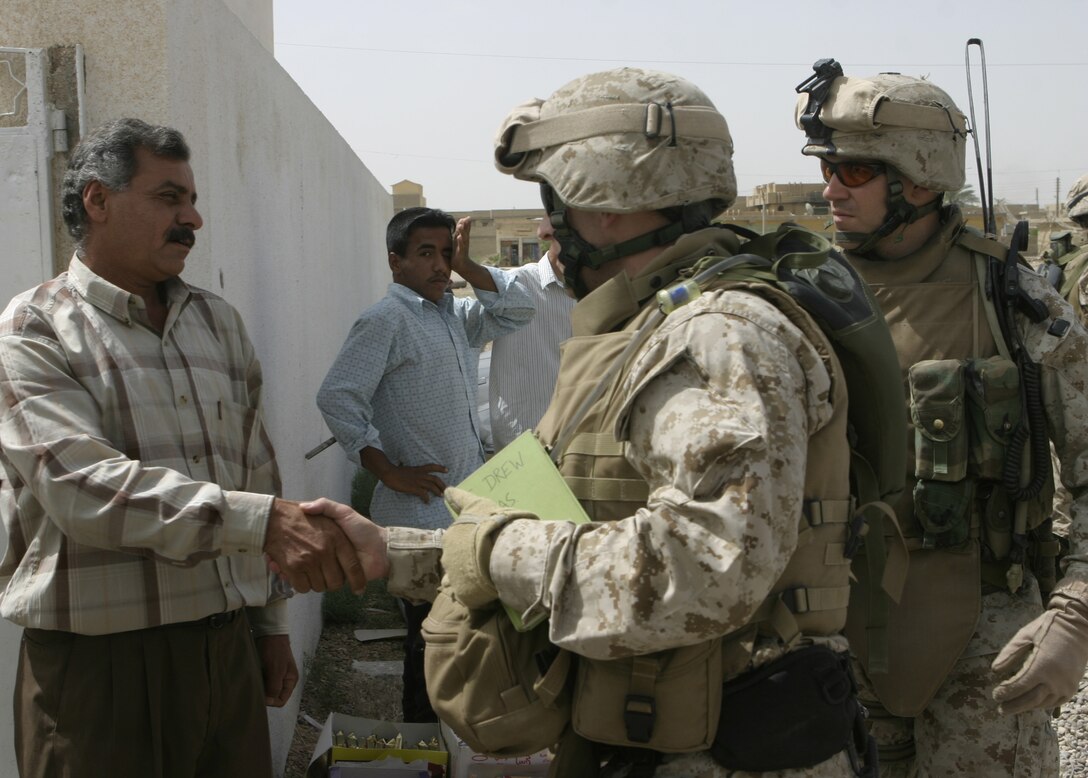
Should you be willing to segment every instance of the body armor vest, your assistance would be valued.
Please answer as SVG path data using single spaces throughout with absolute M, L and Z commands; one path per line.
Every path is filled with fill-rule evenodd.
M 900 261 L 875 261 L 847 255 L 879 301 L 892 332 L 908 392 L 905 413 L 908 427 L 907 488 L 894 507 L 911 556 L 903 598 L 886 614 L 890 640 L 887 672 L 869 666 L 866 630 L 870 623 L 866 593 L 871 583 L 863 565 L 854 566 L 860 580 L 852 593 L 847 632 L 853 650 L 866 669 L 883 706 L 896 716 L 914 717 L 926 706 L 971 639 L 980 613 L 983 581 L 995 587 L 1004 583 L 1015 510 L 1004 495 L 999 475 L 1003 461 L 987 462 L 980 443 L 1009 421 L 1008 413 L 1019 414 L 1019 389 L 1015 365 L 999 356 L 1000 331 L 992 322 L 979 274 L 983 255 L 1004 256 L 1005 247 L 967 231 L 957 212 L 947 213 L 942 228 L 921 250 Z M 1052 483 L 1027 505 L 1027 529 L 1034 529 L 1047 519 L 1053 491 Z M 958 529 L 942 534 L 941 521 Z M 1002 409 L 994 397 L 1003 393 L 1006 404 Z M 980 396 L 981 409 L 971 407 Z M 980 420 L 973 428 L 972 414 Z
M 760 637 L 792 646 L 803 636 L 829 636 L 840 632 L 845 622 L 849 590 L 850 563 L 844 554 L 852 508 L 848 476 L 850 456 L 846 435 L 847 412 L 846 389 L 835 353 L 821 330 L 791 296 L 766 284 L 729 282 L 724 286 L 714 286 L 693 304 L 726 312 L 728 296 L 737 288 L 762 296 L 784 313 L 817 347 L 832 378 L 833 415 L 827 425 L 809 438 L 805 483 L 806 510 L 800 518 L 797 548 L 771 593 L 748 625 L 721 640 L 721 675 L 725 680 L 748 669 Z M 627 517 L 646 506 L 649 495 L 647 483 L 625 459 L 626 413 L 640 386 L 627 386 L 627 369 L 616 370 L 606 389 L 579 420 L 579 410 L 655 309 L 652 303 L 641 308 L 617 330 L 600 332 L 580 328 L 575 316 L 575 336 L 562 344 L 560 372 L 552 402 L 537 429 L 541 442 L 550 450 L 558 440 L 569 441 L 558 457 L 559 469 L 592 520 L 607 521 Z M 673 360 L 664 353 L 643 384 L 668 369 Z M 574 308 L 595 305 L 594 294 Z M 627 745 L 641 744 L 621 739 L 606 741 Z M 717 641 L 711 641 L 711 649 L 718 657 Z M 718 710 L 707 712 L 716 723 Z M 696 691 L 689 699 L 698 701 L 702 696 Z M 665 254 L 677 254 L 681 244 Z M 573 418 L 576 428 L 567 430 Z

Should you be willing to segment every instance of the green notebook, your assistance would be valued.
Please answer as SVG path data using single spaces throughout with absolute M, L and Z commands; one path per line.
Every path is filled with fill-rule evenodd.
M 543 520 L 565 520 L 580 523 L 588 522 L 589 518 L 569 488 L 545 450 L 532 431 L 526 431 L 497 453 L 461 483 L 457 486 L 478 496 L 489 498 L 502 507 L 531 512 Z M 519 613 L 504 605 L 517 629 L 524 631 L 532 628 L 542 621 L 542 617 L 529 624 L 523 624 Z

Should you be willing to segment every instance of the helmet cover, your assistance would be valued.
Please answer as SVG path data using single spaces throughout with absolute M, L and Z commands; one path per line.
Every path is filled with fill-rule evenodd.
M 885 73 L 868 78 L 839 77 L 835 79 L 818 115 L 819 122 L 831 131 L 820 138 L 809 137 L 801 153 L 812 156 L 878 161 L 890 165 L 916 184 L 938 192 L 957 191 L 964 186 L 967 120 L 948 94 L 929 81 L 893 73 Z M 795 115 L 796 126 L 802 130 L 801 117 L 808 105 L 809 95 L 803 92 L 798 99 Z
M 545 100 L 532 100 L 515 108 L 500 127 L 495 143 L 495 165 L 500 171 L 524 180 L 547 183 L 566 206 L 590 210 L 629 213 L 711 201 L 717 214 L 736 199 L 736 181 L 732 162 L 733 146 L 726 121 L 703 91 L 687 80 L 661 72 L 630 68 L 622 68 L 585 75 L 564 85 Z
M 1067 213 L 1068 217 L 1075 219 L 1088 217 L 1088 173 L 1078 179 L 1070 189 L 1067 195 L 1066 202 Z

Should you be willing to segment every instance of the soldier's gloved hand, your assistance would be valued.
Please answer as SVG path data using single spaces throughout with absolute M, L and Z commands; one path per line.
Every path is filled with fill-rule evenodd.
M 1013 676 L 996 687 L 992 695 L 1004 714 L 1016 714 L 1035 709 L 1051 709 L 1067 701 L 1075 695 L 1088 662 L 1088 584 L 1082 581 L 1073 581 L 1060 586 L 1050 599 L 1048 610 L 1020 629 L 998 655 L 991 667 L 999 674 L 1015 672 Z
M 458 518 L 444 533 L 441 561 L 446 580 L 459 601 L 469 608 L 483 608 L 498 599 L 498 593 L 490 577 L 489 566 L 495 534 L 511 517 L 493 501 L 454 487 L 448 487 L 443 495 Z

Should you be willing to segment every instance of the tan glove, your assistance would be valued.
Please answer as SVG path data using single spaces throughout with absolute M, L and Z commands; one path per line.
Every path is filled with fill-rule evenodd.
M 508 520 L 501 507 L 492 501 L 455 487 L 448 487 L 444 494 L 446 501 L 458 518 L 444 533 L 441 562 L 445 575 L 444 584 L 448 583 L 458 601 L 471 609 L 478 609 L 486 606 L 498 599 L 498 593 L 490 577 L 489 564 L 495 534 Z
M 1019 630 L 997 656 L 991 667 L 998 674 L 1016 673 L 1012 677 L 998 685 L 992 694 L 1004 714 L 1016 714 L 1035 709 L 1051 709 L 1067 701 L 1076 694 L 1088 660 L 1088 587 L 1082 581 L 1074 581 L 1051 596 L 1048 609 L 1041 615 Z
M 489 498 L 478 496 L 471 492 L 457 487 L 450 486 L 445 489 L 444 498 L 452 512 L 456 515 L 458 519 L 471 517 L 482 518 L 505 513 L 505 509 Z

